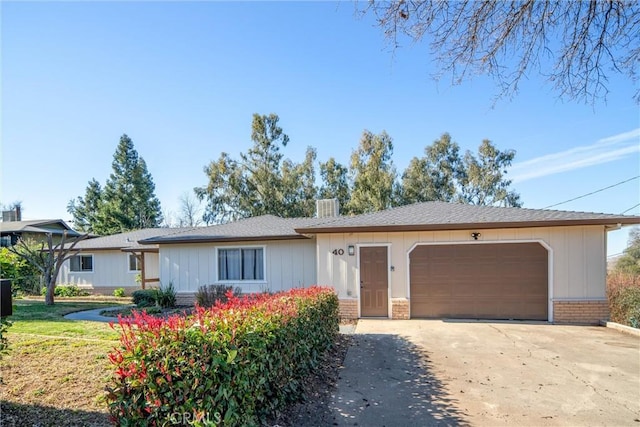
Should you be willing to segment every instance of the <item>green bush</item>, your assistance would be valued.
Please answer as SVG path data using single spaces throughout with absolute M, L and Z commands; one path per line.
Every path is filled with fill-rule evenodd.
M 121 320 L 121 346 L 108 356 L 116 371 L 109 385 L 107 401 L 116 425 L 161 425 L 170 422 L 173 414 L 189 414 L 196 425 L 223 425 L 227 426 L 258 425 L 285 405 L 300 398 L 303 380 L 318 364 L 322 355 L 333 343 L 338 332 L 338 299 L 332 289 L 313 287 L 269 295 L 256 295 L 239 298 L 231 297 L 228 302 L 208 310 L 198 306 L 194 314 L 161 319 L 135 312 L 133 318 Z
M 3 317 L 4 318 L 0 318 L 0 361 L 4 355 L 8 352 L 9 343 L 7 337 L 8 329 L 13 323 L 7 319 Z
M 617 272 L 609 275 L 607 279 L 607 291 L 608 295 L 611 321 L 636 328 L 640 328 L 640 276 L 621 272 Z
M 121 288 L 118 288 L 113 291 L 113 295 L 118 298 L 125 297 L 126 293 L 124 288 L 120 287 Z
M 170 282 L 168 286 L 165 287 L 161 285 L 160 287 L 154 290 L 154 296 L 156 305 L 162 308 L 172 308 L 176 306 L 176 293 L 172 283 Z
M 208 308 L 214 306 L 218 301 L 224 303 L 228 301 L 229 295 L 236 297 L 239 297 L 242 293 L 242 289 L 238 287 L 234 288 L 232 285 L 216 284 L 200 286 L 196 295 L 196 302 L 202 307 Z
M 54 292 L 54 297 L 71 297 L 84 296 L 91 295 L 86 291 L 81 289 L 76 285 L 56 285 Z M 41 287 L 41 295 L 46 295 L 47 287 Z
M 0 271 L 3 279 L 7 279 L 11 280 L 12 288 L 12 292 L 14 296 L 20 294 L 38 294 L 40 287 L 40 279 L 41 275 L 38 269 L 33 265 L 29 263 L 24 259 L 3 247 L 0 250 Z
M 137 290 L 132 293 L 132 300 L 135 305 L 140 308 L 155 306 L 156 304 L 156 293 L 155 289 L 144 289 L 140 290 Z

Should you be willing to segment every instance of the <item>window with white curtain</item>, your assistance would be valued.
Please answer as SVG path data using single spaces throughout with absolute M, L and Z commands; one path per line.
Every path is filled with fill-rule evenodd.
M 220 248 L 218 251 L 218 281 L 253 281 L 264 280 L 264 248 Z

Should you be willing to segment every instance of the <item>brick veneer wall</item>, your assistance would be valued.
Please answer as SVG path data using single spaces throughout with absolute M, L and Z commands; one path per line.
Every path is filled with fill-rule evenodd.
M 354 299 L 340 299 L 339 302 L 339 314 L 341 318 L 346 319 L 358 319 L 358 300 Z
M 181 306 L 191 306 L 195 305 L 196 299 L 195 293 L 177 293 L 176 296 L 176 305 Z
M 409 300 L 403 298 L 391 299 L 392 309 L 392 319 L 409 319 Z
M 554 323 L 592 324 L 598 324 L 600 320 L 605 320 L 609 318 L 609 309 L 607 300 L 590 300 L 584 301 L 577 300 L 573 301 L 553 301 L 554 312 L 553 316 Z

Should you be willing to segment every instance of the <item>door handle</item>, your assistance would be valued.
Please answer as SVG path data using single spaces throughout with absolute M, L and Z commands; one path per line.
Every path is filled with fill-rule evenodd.
M 362 280 L 360 283 L 360 287 L 362 288 L 366 287 L 364 285 L 364 283 Z

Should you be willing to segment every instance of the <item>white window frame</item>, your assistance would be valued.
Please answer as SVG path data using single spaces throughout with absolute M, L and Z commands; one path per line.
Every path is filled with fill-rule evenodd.
M 127 268 L 129 273 L 140 273 L 142 269 L 142 264 L 141 260 L 137 257 L 135 253 L 129 253 L 127 259 Z M 131 259 L 132 255 L 136 260 L 135 264 L 140 267 L 140 269 L 134 270 L 131 269 Z M 144 254 L 141 255 L 144 256 Z
M 215 275 L 216 283 L 227 284 L 243 283 L 250 284 L 250 283 L 257 284 L 267 284 L 267 267 L 266 269 L 267 262 L 266 257 L 267 253 L 265 245 L 235 245 L 233 246 L 226 246 L 216 247 L 215 256 Z M 261 249 L 263 252 L 263 267 L 263 279 L 259 280 L 245 280 L 241 279 L 235 280 L 220 280 L 219 261 L 219 252 L 222 250 L 241 250 L 243 249 Z
M 95 268 L 94 260 L 94 256 L 95 255 L 91 254 L 80 253 L 69 259 L 69 272 L 75 274 L 80 273 L 93 273 Z M 72 267 L 72 259 L 75 257 L 90 257 L 91 259 L 91 270 L 83 270 L 82 267 L 82 261 L 80 264 L 81 269 L 79 270 L 73 270 Z

